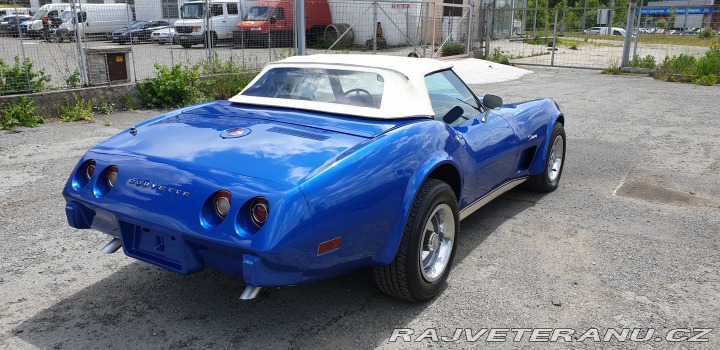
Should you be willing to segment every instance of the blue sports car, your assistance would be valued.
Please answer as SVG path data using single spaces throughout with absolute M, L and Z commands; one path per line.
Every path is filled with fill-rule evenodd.
M 184 275 L 211 268 L 242 276 L 247 285 L 240 298 L 255 298 L 261 287 L 292 285 L 328 278 L 362 268 L 371 268 L 378 287 L 387 294 L 411 301 L 423 301 L 435 297 L 446 281 L 456 251 L 460 221 L 496 197 L 521 184 L 535 191 L 549 192 L 558 188 L 566 152 L 565 120 L 556 103 L 549 99 L 503 105 L 502 98 L 492 95 L 476 96 L 453 71 L 449 63 L 428 59 L 362 55 L 317 55 L 292 57 L 270 64 L 240 93 L 228 101 L 209 102 L 176 110 L 139 124 L 95 146 L 79 160 L 63 192 L 69 225 L 79 229 L 96 229 L 113 237 L 102 250 L 107 254 L 122 248 L 126 255 Z

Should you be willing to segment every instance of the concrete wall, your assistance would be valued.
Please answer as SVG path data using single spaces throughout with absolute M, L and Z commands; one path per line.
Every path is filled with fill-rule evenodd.
M 14 103 L 21 97 L 27 97 L 30 101 L 34 101 L 45 119 L 58 117 L 58 110 L 65 102 L 66 97 L 72 101 L 74 101 L 73 93 L 81 99 L 88 100 L 93 100 L 95 105 L 103 103 L 109 103 L 114 105 L 116 109 L 120 109 L 122 105 L 122 99 L 126 96 L 130 97 L 133 101 L 135 106 L 140 106 L 139 91 L 135 83 L 117 85 L 98 87 L 93 87 L 69 90 L 63 90 L 48 92 L 42 92 L 30 94 L 0 96 L 0 105 L 7 103 Z

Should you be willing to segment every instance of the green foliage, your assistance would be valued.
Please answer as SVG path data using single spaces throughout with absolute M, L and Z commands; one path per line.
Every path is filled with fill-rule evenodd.
M 465 45 L 464 45 L 460 43 L 448 42 L 443 45 L 441 50 L 441 56 L 451 56 L 463 54 L 465 53 Z
M 652 69 L 656 67 L 656 62 L 654 56 L 650 55 L 648 55 L 643 58 L 639 58 L 637 59 L 633 62 L 631 64 L 632 67 L 645 68 Z
M 616 61 L 615 61 L 608 67 L 601 71 L 601 74 L 609 74 L 616 75 L 621 74 L 621 71 L 619 63 Z
M 579 50 L 577 43 L 570 43 L 568 47 L 571 50 Z
M 511 64 L 510 60 L 510 56 L 509 56 L 503 51 L 500 48 L 496 47 L 488 58 L 488 60 L 499 63 L 507 65 Z
M 0 129 L 9 129 L 16 126 L 34 127 L 44 122 L 43 118 L 39 115 L 39 109 L 35 106 L 33 101 L 29 101 L 25 96 L 19 98 L 16 103 L 7 103 L 0 111 Z
M 552 38 L 548 37 L 544 37 L 534 36 L 533 38 L 524 40 L 526 43 L 536 45 L 545 45 L 552 46 Z
M 720 44 L 715 43 L 706 53 L 705 56 L 698 59 L 692 56 L 682 54 L 678 56 L 666 57 L 662 64 L 659 65 L 655 74 L 655 78 L 670 81 L 689 82 L 701 85 L 715 85 L 720 74 Z
M 114 110 L 114 105 L 109 103 L 101 103 L 93 107 L 93 110 L 98 113 L 105 114 L 107 115 L 112 113 Z
M 49 82 L 51 78 L 45 75 L 45 69 L 37 71 L 33 69 L 33 62 L 28 58 L 22 63 L 18 55 L 14 57 L 15 64 L 11 67 L 5 63 L 1 58 L 0 61 L 0 95 L 10 94 L 24 92 L 34 92 L 42 90 L 45 87 L 45 83 Z
M 199 73 L 192 69 L 184 68 L 182 64 L 177 64 L 172 67 L 155 64 L 156 76 L 149 79 L 143 83 L 138 84 L 141 99 L 145 105 L 155 108 L 175 108 L 205 101 L 205 97 L 197 87 L 199 79 Z
M 237 64 L 232 58 L 226 61 L 218 58 L 211 61 L 203 61 L 197 64 L 190 66 L 178 64 L 170 68 L 164 66 L 156 65 L 156 76 L 138 85 L 141 99 L 146 106 L 157 108 L 175 108 L 211 100 L 227 99 L 239 93 L 253 78 L 254 74 L 244 66 Z M 125 108 L 132 102 L 129 97 L 122 102 Z M 206 77 L 201 79 L 200 75 Z
M 66 80 L 66 83 L 68 87 L 77 88 L 80 84 L 80 74 L 79 70 L 75 70 Z
M 136 103 L 135 102 L 131 96 L 127 94 L 124 94 L 120 99 L 120 104 L 122 109 L 125 110 L 131 110 L 135 108 L 136 107 Z
M 90 101 L 86 101 L 80 98 L 75 94 L 73 95 L 75 101 L 74 105 L 67 96 L 65 99 L 64 105 L 59 108 L 60 120 L 64 122 L 80 121 L 81 120 L 93 121 L 94 116 L 92 102 Z
M 656 22 L 656 27 L 661 28 L 666 28 L 667 22 L 665 19 L 661 19 Z
M 110 119 L 106 119 L 104 123 L 105 126 L 112 126 L 112 121 Z
M 716 36 L 717 35 L 716 31 L 709 27 L 705 27 L 707 28 L 703 28 L 699 33 L 699 38 L 704 39 L 710 39 Z
M 202 62 L 193 68 L 197 70 L 209 78 L 199 80 L 197 87 L 203 96 L 206 96 L 208 100 L 221 100 L 228 99 L 238 93 L 251 81 L 254 76 L 245 66 L 239 65 L 232 59 L 224 61 L 217 57 L 212 63 Z
M 672 82 L 675 81 L 691 82 L 693 79 L 693 75 L 696 63 L 697 60 L 692 56 L 684 54 L 680 54 L 679 56 L 667 56 L 662 63 L 658 67 L 655 74 L 656 78 Z
M 717 84 L 718 82 L 718 78 L 716 75 L 712 74 L 707 74 L 709 75 L 704 75 L 699 77 L 694 80 L 694 84 L 706 86 L 712 86 Z
M 293 49 L 291 48 L 286 48 L 282 49 L 274 49 L 272 50 L 274 61 L 277 61 L 293 56 Z

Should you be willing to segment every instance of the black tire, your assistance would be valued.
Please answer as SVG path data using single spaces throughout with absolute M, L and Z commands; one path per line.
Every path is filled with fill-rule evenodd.
M 204 43 L 204 44 L 207 49 L 211 45 L 213 49 L 214 48 L 216 47 L 217 39 L 217 35 L 215 32 L 211 32 L 208 36 L 207 34 Z M 211 40 L 211 44 L 210 42 Z
M 434 179 L 428 179 L 421 187 L 414 201 L 404 230 L 396 257 L 390 265 L 373 269 L 373 277 L 380 290 L 389 295 L 412 302 L 426 301 L 436 296 L 442 289 L 449 274 L 456 251 L 459 226 L 459 217 L 455 193 L 447 183 Z M 423 250 L 430 244 L 431 238 L 426 234 L 434 231 L 426 230 L 426 226 L 432 223 L 430 219 L 438 215 L 440 209 L 445 214 L 444 218 L 451 217 L 453 221 L 452 229 L 448 223 L 442 226 L 448 228 L 447 232 L 439 240 L 435 241 L 437 245 L 431 254 L 435 256 L 434 251 L 442 249 L 450 250 L 445 260 L 442 270 L 431 272 L 439 274 L 432 276 L 428 276 L 427 271 L 421 266 Z M 443 246 L 449 242 L 450 246 Z
M 188 43 L 184 43 L 180 45 L 182 46 L 182 47 L 186 49 L 190 48 L 192 45 Z
M 545 159 L 544 172 L 539 175 L 530 177 L 527 182 L 527 188 L 533 191 L 542 192 L 551 192 L 558 188 L 565 162 L 566 140 L 566 136 L 564 127 L 561 123 L 556 123 L 553 128 L 550 139 L 548 141 L 548 147 Z M 557 147 L 562 147 L 561 154 L 557 155 Z M 559 165 L 557 162 L 559 159 Z

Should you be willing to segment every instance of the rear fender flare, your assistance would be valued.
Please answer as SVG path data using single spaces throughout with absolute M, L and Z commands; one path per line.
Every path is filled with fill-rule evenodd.
M 416 172 L 408 182 L 402 206 L 402 216 L 403 220 L 400 220 L 397 225 L 392 231 L 383 251 L 376 257 L 376 261 L 383 265 L 391 264 L 397 254 L 408 217 L 414 201 L 420 188 L 434 170 L 443 165 L 448 164 L 452 166 L 461 174 L 459 165 L 450 155 L 441 153 L 435 153 L 429 157 L 418 167 Z M 463 189 L 462 176 L 460 176 L 460 189 Z

